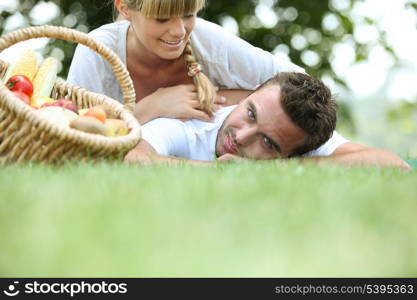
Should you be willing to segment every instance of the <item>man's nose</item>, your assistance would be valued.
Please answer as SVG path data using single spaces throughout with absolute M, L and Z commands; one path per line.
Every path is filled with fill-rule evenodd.
M 185 36 L 186 32 L 185 26 L 184 22 L 182 18 L 173 18 L 172 21 L 170 29 L 170 34 L 174 37 L 178 38 L 182 38 Z
M 256 130 L 254 127 L 248 126 L 247 127 L 241 128 L 240 129 L 235 131 L 235 140 L 237 144 L 243 146 L 247 145 L 252 142 L 255 136 Z

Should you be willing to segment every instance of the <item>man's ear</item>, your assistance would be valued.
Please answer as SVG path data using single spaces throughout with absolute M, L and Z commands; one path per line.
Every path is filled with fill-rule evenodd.
M 127 6 L 123 0 L 115 0 L 114 3 L 114 4 L 118 11 L 121 16 L 125 19 L 131 21 L 131 17 L 129 8 Z

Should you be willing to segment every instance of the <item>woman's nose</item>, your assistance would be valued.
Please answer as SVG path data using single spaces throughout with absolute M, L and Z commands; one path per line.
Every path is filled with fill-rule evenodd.
M 183 18 L 173 18 L 172 21 L 170 29 L 170 34 L 175 37 L 178 38 L 182 38 L 185 36 L 186 32 L 185 25 L 182 19 Z

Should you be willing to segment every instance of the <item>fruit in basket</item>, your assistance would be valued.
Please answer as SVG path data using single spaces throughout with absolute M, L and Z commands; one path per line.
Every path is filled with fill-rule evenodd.
M 86 112 L 82 115 L 85 116 L 92 117 L 98 120 L 102 123 L 104 124 L 106 120 L 106 114 L 104 110 L 104 109 L 98 106 L 95 106 L 91 108 Z
M 78 112 L 79 115 L 82 116 L 90 109 L 87 108 L 85 109 L 79 109 Z
M 42 107 L 55 106 L 62 107 L 72 111 L 78 114 L 78 107 L 72 101 L 65 99 L 59 99 L 55 101 L 50 103 L 46 103 L 42 105 Z
M 15 75 L 11 77 L 10 77 L 6 84 L 9 90 L 14 91 L 20 91 L 27 95 L 29 98 L 32 97 L 33 93 L 33 87 L 32 83 L 27 76 L 23 75 Z
M 106 117 L 106 118 L 110 118 L 117 119 L 118 117 L 117 113 L 114 110 L 110 105 L 106 104 L 100 104 L 93 107 L 98 107 L 104 110 Z M 89 108 L 84 108 L 86 109 L 79 109 L 78 111 L 79 115 L 83 115 L 88 112 Z
M 55 102 L 55 100 L 49 97 L 43 96 L 39 96 L 34 95 L 30 100 L 30 105 L 34 108 L 39 109 L 46 106 L 46 104 Z
M 33 80 L 34 92 L 34 96 L 44 96 L 48 97 L 50 96 L 55 83 L 57 78 L 58 67 L 59 63 L 58 63 L 57 59 L 53 58 L 54 57 L 49 57 L 43 61 Z
M 50 121 L 51 122 L 60 126 L 67 127 L 69 126 L 70 122 L 79 117 L 78 116 L 77 114 L 67 109 L 60 107 L 54 106 L 50 106 L 52 107 L 46 107 L 40 108 L 37 112 L 41 117 Z
M 116 119 L 106 119 L 105 123 L 106 131 L 106 136 L 110 137 L 114 137 L 123 136 L 128 134 L 129 130 L 126 123 L 122 120 Z
M 24 102 L 29 105 L 30 105 L 30 100 L 29 96 L 24 93 L 20 91 L 13 91 L 13 94 L 23 101 Z
M 38 58 L 34 51 L 30 50 L 25 50 L 16 60 L 16 61 L 9 66 L 7 70 L 6 74 L 4 78 L 4 82 L 7 82 L 12 76 L 17 75 L 25 75 L 30 81 L 34 81 L 33 80 L 37 71 L 38 65 Z
M 88 133 L 103 135 L 106 135 L 107 130 L 106 129 L 102 122 L 93 117 L 85 116 L 79 116 L 79 117 L 71 121 L 69 125 L 71 128 L 82 131 Z
M 94 107 L 98 107 L 102 108 L 105 111 L 106 117 L 107 118 L 117 119 L 118 117 L 117 113 L 114 110 L 110 105 L 106 104 L 101 104 Z
M 59 99 L 55 102 L 56 104 L 57 105 L 63 107 L 72 111 L 78 114 L 78 108 L 76 104 L 69 100 L 65 99 Z

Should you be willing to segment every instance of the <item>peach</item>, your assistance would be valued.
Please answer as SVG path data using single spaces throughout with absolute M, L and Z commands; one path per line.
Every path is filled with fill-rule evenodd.
M 91 108 L 85 113 L 82 115 L 85 116 L 92 117 L 98 120 L 102 123 L 104 124 L 106 120 L 106 114 L 103 108 L 96 106 Z

